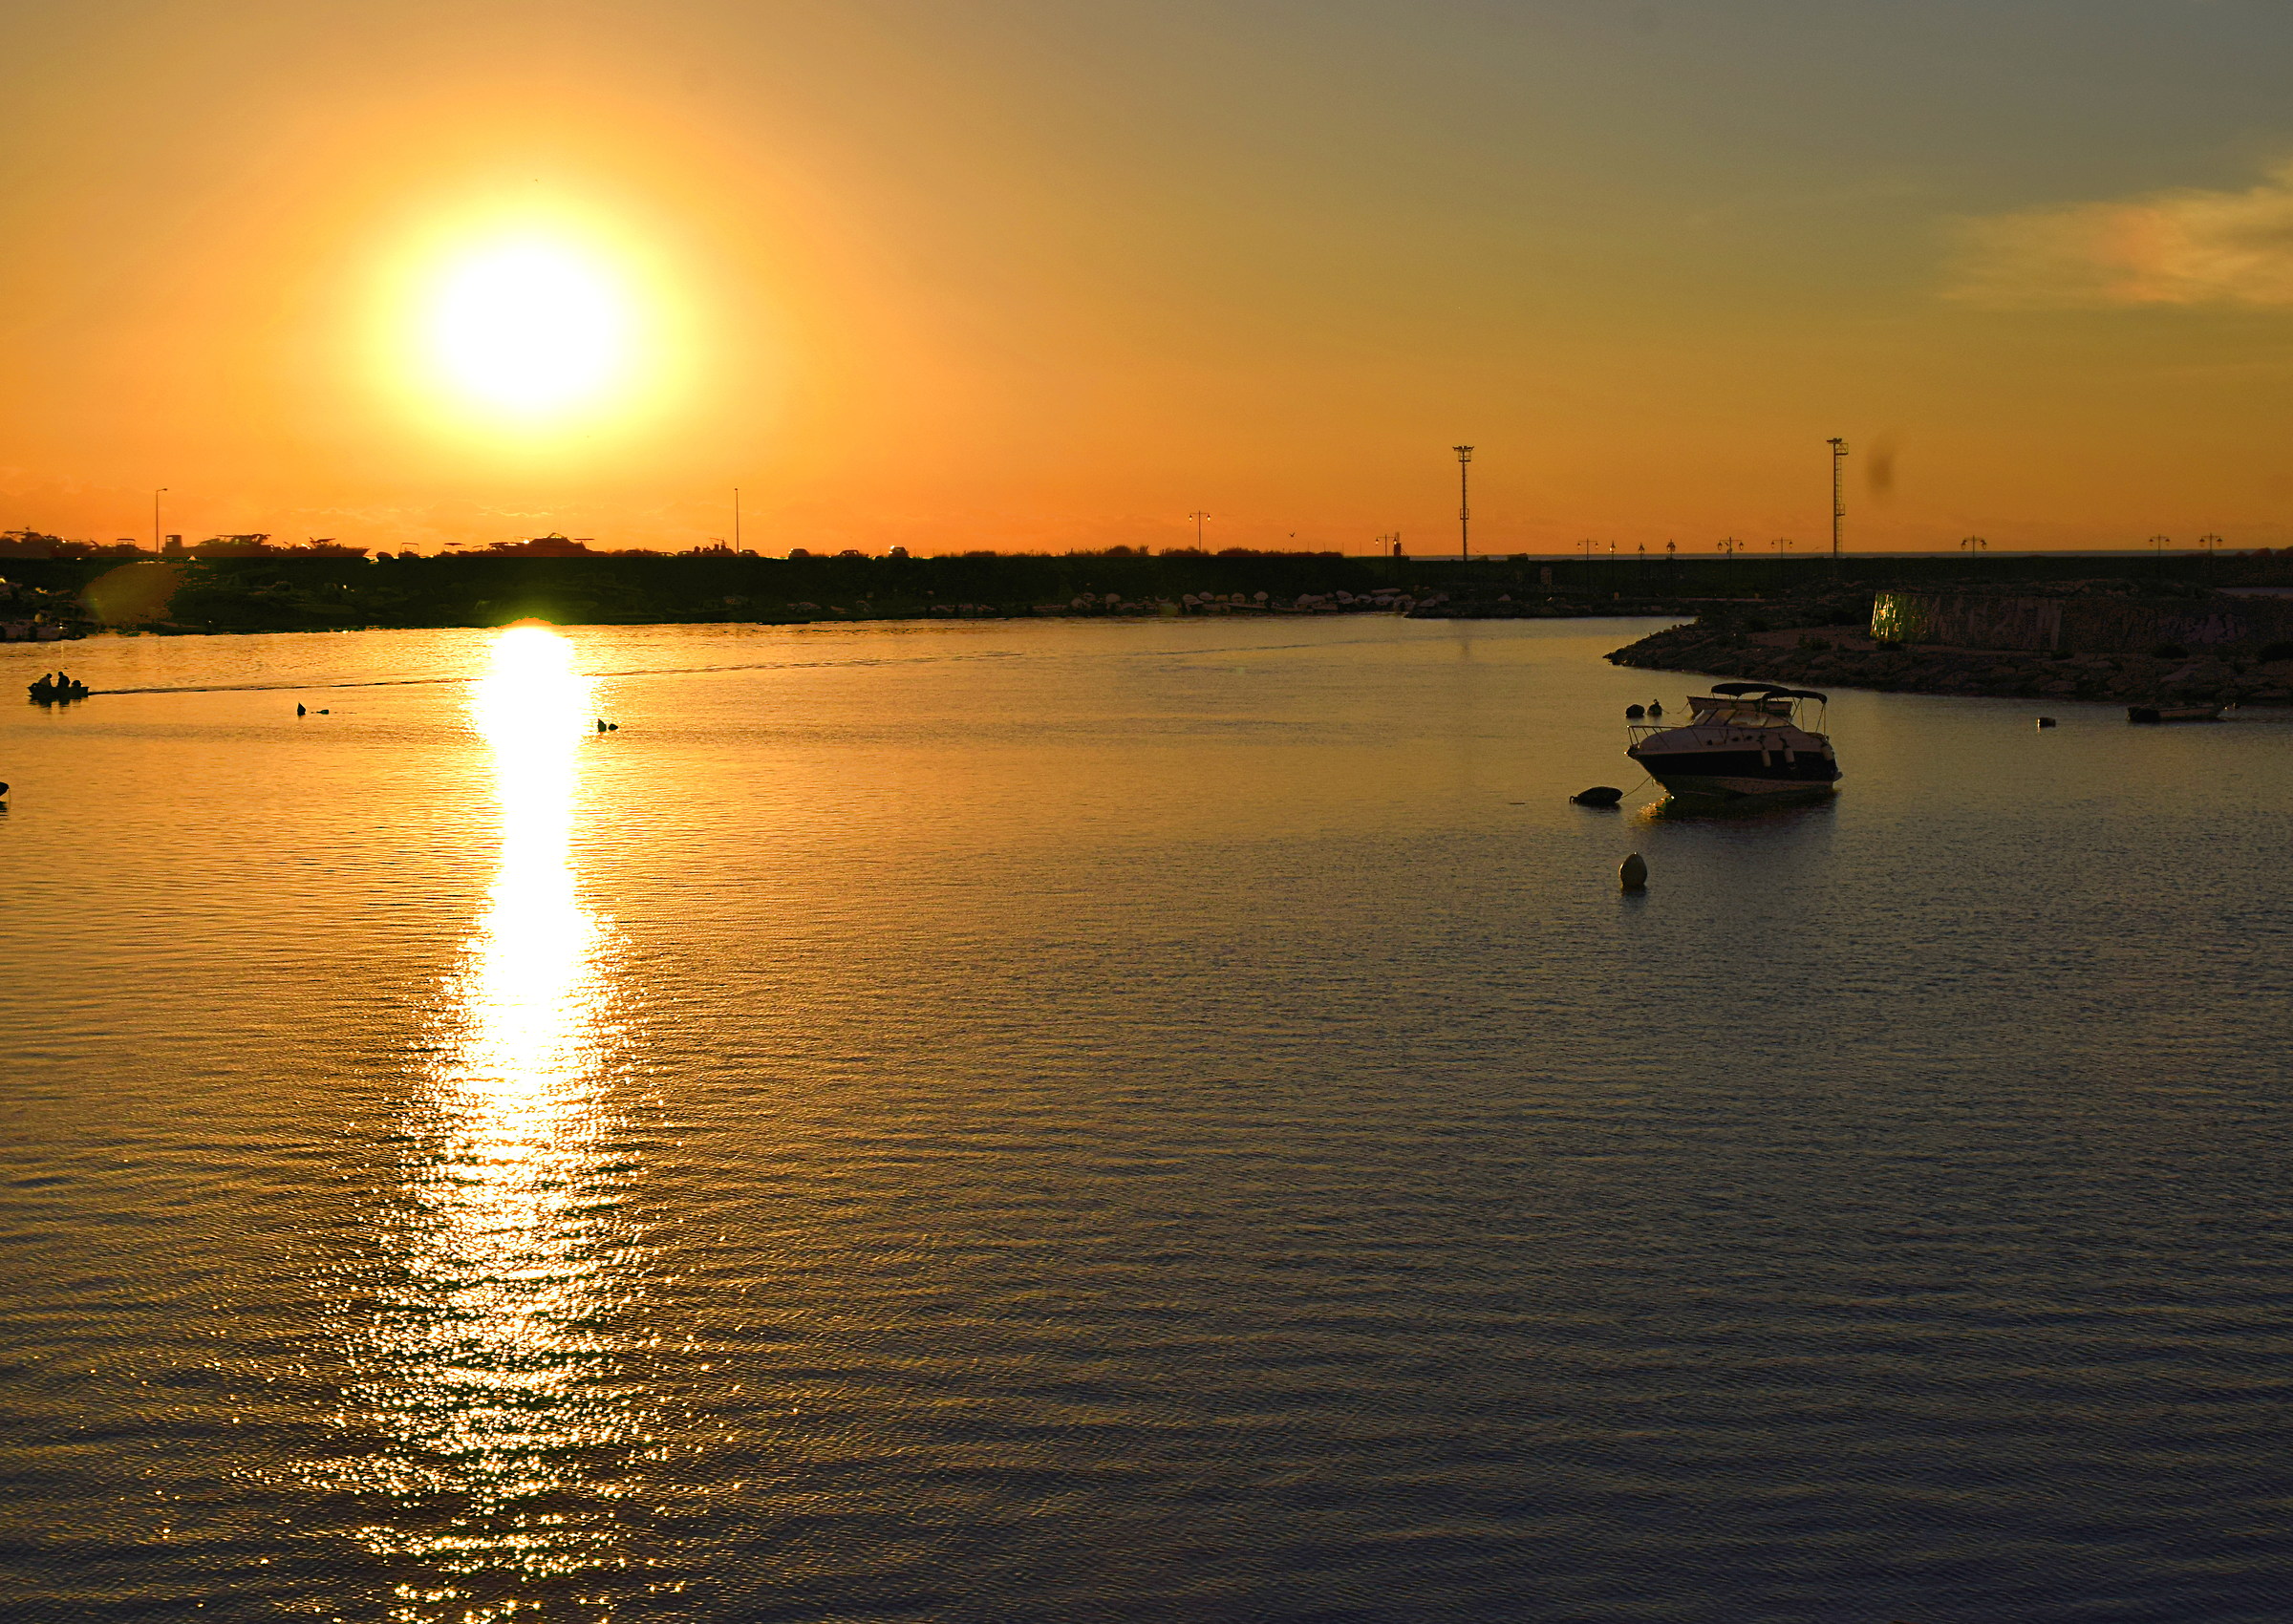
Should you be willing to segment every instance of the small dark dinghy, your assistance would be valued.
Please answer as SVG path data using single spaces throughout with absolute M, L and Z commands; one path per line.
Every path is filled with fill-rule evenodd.
M 1570 797 L 1572 803 L 1597 807 L 1614 807 L 1619 803 L 1623 795 L 1623 790 L 1609 786 L 1593 786 Z
M 2179 722 L 2210 722 L 2221 720 L 2222 709 L 2217 705 L 2188 705 L 2184 706 L 2129 706 L 2128 721 L 2139 724 L 2158 724 Z
M 88 685 L 59 673 L 45 674 L 38 680 L 28 686 L 28 694 L 33 703 L 43 705 L 67 703 L 87 697 L 90 692 Z

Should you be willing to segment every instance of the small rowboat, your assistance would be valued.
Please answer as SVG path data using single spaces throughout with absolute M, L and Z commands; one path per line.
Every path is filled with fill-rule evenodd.
M 2154 724 L 2180 722 L 2213 722 L 2221 719 L 2222 708 L 2218 705 L 2186 705 L 2182 706 L 2129 706 L 2128 718 L 2131 723 Z

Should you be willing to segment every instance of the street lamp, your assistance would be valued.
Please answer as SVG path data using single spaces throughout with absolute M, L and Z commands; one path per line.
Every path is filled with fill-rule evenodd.
M 169 487 L 159 487 L 153 491 L 153 551 L 156 556 L 161 551 L 161 496 L 167 491 Z
M 1474 448 L 1470 445 L 1457 445 L 1452 448 L 1457 455 L 1460 467 L 1460 528 L 1461 561 L 1469 560 L 1469 509 L 1468 471 Z
M 1980 536 L 1969 536 L 1961 540 L 1960 544 L 1961 550 L 1971 554 L 1979 551 L 1987 552 L 1987 540 Z
M 1189 513 L 1189 517 L 1195 523 L 1197 529 L 1197 551 L 1203 550 L 1203 525 L 1209 516 L 1207 512 L 1198 510 Z
M 1832 468 L 1832 553 L 1835 571 L 1841 559 L 1844 511 L 1842 476 L 1844 459 L 1849 454 L 1848 441 L 1843 438 L 1832 438 L 1827 442 L 1831 449 Z

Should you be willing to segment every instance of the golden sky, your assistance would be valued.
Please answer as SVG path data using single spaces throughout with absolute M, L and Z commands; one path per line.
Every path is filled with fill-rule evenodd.
M 156 486 L 168 532 L 263 531 L 426 550 L 558 529 L 610 545 L 684 546 L 729 535 L 739 485 L 748 546 L 954 550 L 1186 544 L 1203 508 L 1212 545 L 1365 549 L 1397 529 L 1415 552 L 1454 546 L 1454 442 L 1475 443 L 1475 543 L 1493 550 L 1566 551 L 1583 538 L 1707 550 L 1720 536 L 1828 543 L 1828 436 L 1852 440 L 1851 546 L 2137 546 L 2153 533 L 2281 546 L 2293 539 L 2293 470 L 2279 449 L 2293 384 L 2293 8 L 2252 0 L 1538 4 L 1529 0 L 893 0 L 252 4 L 16 0 L 0 21 L 0 525 L 148 540 Z

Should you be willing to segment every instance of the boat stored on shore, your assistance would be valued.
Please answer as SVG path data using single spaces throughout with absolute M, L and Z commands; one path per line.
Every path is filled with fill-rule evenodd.
M 1842 776 L 1830 740 L 1820 724 L 1829 697 L 1821 693 L 1756 682 L 1716 683 L 1709 694 L 1689 696 L 1690 720 L 1678 726 L 1628 717 L 1628 756 L 1675 797 L 1733 801 L 1753 797 L 1812 796 L 1829 793 Z M 1818 707 L 1817 727 L 1803 724 L 1802 706 Z

